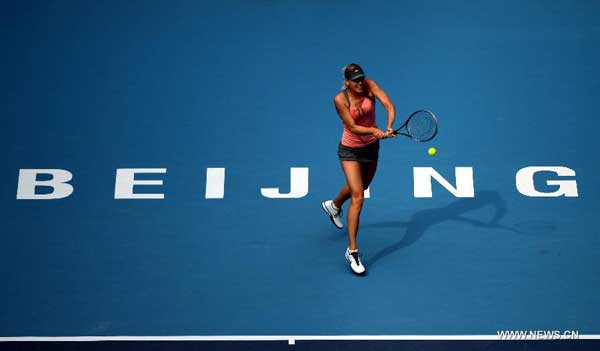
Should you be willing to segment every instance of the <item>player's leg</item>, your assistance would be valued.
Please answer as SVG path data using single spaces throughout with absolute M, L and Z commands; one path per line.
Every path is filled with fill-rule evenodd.
M 348 190 L 349 188 L 351 202 L 348 208 L 347 215 L 347 226 L 349 242 L 349 250 L 357 250 L 356 238 L 357 238 L 360 215 L 364 199 L 364 186 L 362 176 L 362 169 L 361 164 L 357 161 L 342 161 L 341 163 L 347 182 Z
M 361 174 L 364 186 L 366 190 L 370 185 L 375 175 L 377 168 L 377 161 L 372 161 L 374 162 L 369 162 L 361 163 Z
M 364 186 L 362 174 L 362 165 L 357 161 L 342 161 L 342 165 L 350 192 L 351 202 L 348 209 L 347 220 L 347 225 L 349 245 L 346 251 L 345 256 L 350 264 L 350 267 L 355 274 L 361 275 L 365 274 L 366 270 L 359 257 L 357 246 L 357 238 L 361 212 L 364 199 Z
M 346 182 L 338 194 L 333 200 L 333 204 L 338 208 L 342 208 L 342 206 L 351 196 L 350 188 Z
M 368 188 L 375 174 L 377 167 L 377 161 L 372 162 L 361 163 L 361 175 L 365 189 Z M 333 200 L 332 202 L 336 209 L 341 209 L 343 205 L 347 200 L 351 198 L 351 190 L 347 182 L 342 188 L 338 194 Z

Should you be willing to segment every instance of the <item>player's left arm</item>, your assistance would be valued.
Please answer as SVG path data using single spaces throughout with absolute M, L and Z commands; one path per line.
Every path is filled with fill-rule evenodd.
M 379 87 L 375 81 L 369 79 L 365 81 L 369 90 L 375 97 L 383 105 L 387 112 L 388 118 L 387 123 L 387 127 L 386 129 L 388 134 L 391 134 L 393 130 L 393 125 L 395 117 L 395 108 L 392 102 L 384 90 Z

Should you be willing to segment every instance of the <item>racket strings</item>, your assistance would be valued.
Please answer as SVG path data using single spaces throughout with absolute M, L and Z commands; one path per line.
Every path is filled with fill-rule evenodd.
M 434 119 L 428 112 L 424 111 L 420 111 L 412 116 L 408 122 L 406 127 L 409 135 L 415 139 L 420 140 L 425 140 L 434 136 L 437 126 Z

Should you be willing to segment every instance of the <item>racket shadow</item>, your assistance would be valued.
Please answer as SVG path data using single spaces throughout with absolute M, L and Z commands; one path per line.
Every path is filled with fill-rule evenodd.
M 373 266 L 380 260 L 390 255 L 403 248 L 410 246 L 419 240 L 428 230 L 431 226 L 448 221 L 458 221 L 468 223 L 475 226 L 490 228 L 507 228 L 498 222 L 507 214 L 506 203 L 499 193 L 494 191 L 482 191 L 477 193 L 475 198 L 462 199 L 440 208 L 422 210 L 412 215 L 408 221 L 393 221 L 364 225 L 367 228 L 392 228 L 405 229 L 401 240 L 381 250 L 374 255 L 364 260 L 369 266 Z M 471 211 L 485 207 L 490 205 L 494 210 L 494 216 L 487 222 L 464 218 L 463 215 Z

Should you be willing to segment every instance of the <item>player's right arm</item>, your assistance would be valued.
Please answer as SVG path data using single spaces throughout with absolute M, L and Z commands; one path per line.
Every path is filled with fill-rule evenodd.
M 360 126 L 355 123 L 350 113 L 349 107 L 346 105 L 346 101 L 341 92 L 334 97 L 334 103 L 338 114 L 346 128 L 353 133 L 359 135 L 373 135 L 379 139 L 384 137 L 385 133 L 377 128 Z

